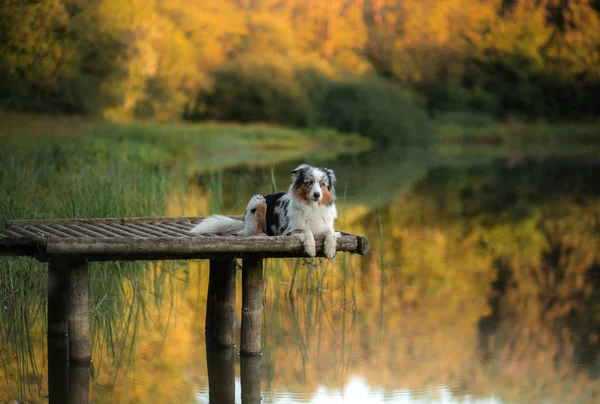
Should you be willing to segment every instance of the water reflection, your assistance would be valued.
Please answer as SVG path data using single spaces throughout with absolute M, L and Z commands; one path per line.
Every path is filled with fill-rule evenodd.
M 67 359 L 68 349 L 68 338 L 52 336 L 48 338 L 48 395 L 49 403 L 87 404 L 89 401 L 89 390 L 91 375 L 91 363 L 69 363 Z
M 216 349 L 207 344 L 206 355 L 209 387 L 208 398 L 208 402 L 212 404 L 222 403 L 227 404 L 241 403 L 246 404 L 256 404 L 261 402 L 261 357 L 257 356 L 252 357 L 244 356 L 239 356 L 240 368 L 240 377 L 236 381 L 236 362 L 238 358 L 235 348 Z
M 68 337 L 48 337 L 48 385 L 49 401 L 52 403 L 68 402 L 69 392 L 69 377 L 68 354 Z
M 239 357 L 240 367 L 240 377 L 236 380 L 236 362 L 238 358 L 235 348 L 217 349 L 206 343 L 206 357 L 208 380 L 208 402 L 214 404 L 233 404 L 241 401 L 242 404 L 255 404 L 261 402 L 261 356 L 250 357 L 244 356 Z M 64 337 L 51 337 L 48 341 L 48 398 L 50 403 L 88 404 L 90 396 L 91 364 L 72 364 L 67 361 L 68 339 Z M 198 394 L 197 399 L 201 400 L 206 397 Z M 236 386 L 238 390 L 236 395 Z
M 367 258 L 340 255 L 335 263 L 269 260 L 266 264 L 263 356 L 258 362 L 246 361 L 234 352 L 205 352 L 204 333 L 208 263 L 198 262 L 110 268 L 113 278 L 103 278 L 98 265 L 92 283 L 94 378 L 88 389 L 92 402 L 207 402 L 259 402 L 300 402 L 597 402 L 600 394 L 598 355 L 600 327 L 600 163 L 595 157 L 529 155 L 416 149 L 311 162 L 337 170 L 341 214 L 339 228 L 369 236 L 373 253 Z M 45 371 L 43 295 L 28 302 L 26 315 L 14 316 L 26 320 L 27 328 L 15 321 L 3 332 L 0 346 L 7 383 L 0 382 L 0 396 L 44 401 L 38 386 L 64 378 L 65 369 Z M 292 163 L 271 168 L 246 168 L 202 175 L 180 200 L 174 196 L 169 214 L 205 214 L 214 211 L 239 212 L 251 194 L 286 188 Z M 63 396 L 70 386 L 56 384 L 57 395 Z M 106 288 L 122 291 L 106 295 Z

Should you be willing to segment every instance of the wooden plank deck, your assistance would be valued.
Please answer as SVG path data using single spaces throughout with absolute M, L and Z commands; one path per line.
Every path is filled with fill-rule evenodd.
M 68 359 L 70 363 L 89 363 L 91 359 L 88 286 L 88 261 L 103 261 L 189 259 L 211 259 L 205 327 L 207 338 L 220 347 L 232 347 L 235 343 L 236 258 L 242 258 L 242 322 L 240 355 L 251 356 L 260 355 L 262 350 L 262 305 L 264 284 L 263 273 L 263 258 L 306 257 L 301 242 L 294 236 L 253 236 L 249 237 L 206 235 L 194 235 L 189 232 L 204 217 L 163 217 L 159 218 L 74 219 L 56 220 L 8 220 L 0 233 L 0 255 L 17 256 L 29 256 L 48 263 L 49 284 L 55 285 L 48 288 L 48 338 L 68 338 Z M 370 249 L 367 238 L 344 232 L 335 245 L 338 251 L 365 255 Z M 323 257 L 323 237 L 316 237 L 317 257 Z M 230 216 L 239 219 L 243 217 Z
M 209 259 L 226 256 L 242 258 L 250 255 L 270 258 L 305 257 L 301 243 L 296 237 L 282 236 L 269 237 L 265 236 L 241 237 L 237 236 L 195 235 L 189 233 L 190 229 L 204 219 L 203 217 L 162 217 L 156 218 L 75 219 L 53 220 L 8 220 L 5 227 L 0 233 L 0 255 L 27 255 L 47 262 L 51 256 L 66 256 L 94 261 L 190 259 Z M 337 241 L 337 250 L 364 255 L 370 250 L 367 238 L 348 233 L 343 233 Z M 323 237 L 316 237 L 317 255 L 323 257 Z M 240 220 L 240 216 L 231 216 Z

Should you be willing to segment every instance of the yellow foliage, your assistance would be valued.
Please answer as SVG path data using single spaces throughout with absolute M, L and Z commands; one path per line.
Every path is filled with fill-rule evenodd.
M 166 119 L 178 117 L 198 93 L 209 86 L 212 72 L 244 54 L 267 59 L 274 55 L 286 57 L 293 67 L 307 59 L 319 60 L 339 72 L 362 74 L 372 72 L 393 76 L 405 84 L 417 87 L 439 80 L 459 83 L 474 80 L 466 66 L 474 60 L 492 68 L 497 61 L 513 69 L 520 69 L 522 57 L 531 62 L 535 71 L 579 77 L 595 83 L 600 79 L 599 12 L 591 0 L 574 0 L 566 2 L 526 0 L 508 3 L 501 0 L 386 0 L 224 1 L 107 0 L 70 6 L 63 0 L 42 0 L 38 2 L 9 2 L 0 6 L 0 32 L 4 38 L 0 56 L 9 74 L 36 86 L 34 93 L 62 94 L 71 103 L 80 103 L 90 79 L 97 79 L 100 94 L 94 94 L 102 111 L 113 117 L 155 117 Z M 75 87 L 78 95 L 74 97 L 70 86 Z

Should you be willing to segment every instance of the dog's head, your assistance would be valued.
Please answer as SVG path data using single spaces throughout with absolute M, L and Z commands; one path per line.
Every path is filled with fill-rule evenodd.
M 244 219 L 244 233 L 247 235 L 260 235 L 261 233 L 266 232 L 266 214 L 267 204 L 265 198 L 261 195 L 257 194 L 250 199 L 246 208 Z
M 312 167 L 306 164 L 302 164 L 291 171 L 293 182 L 291 188 L 294 195 L 299 199 L 308 203 L 317 203 L 322 206 L 329 206 L 333 204 L 335 200 L 335 184 L 336 178 L 333 170 L 326 168 L 320 168 Z

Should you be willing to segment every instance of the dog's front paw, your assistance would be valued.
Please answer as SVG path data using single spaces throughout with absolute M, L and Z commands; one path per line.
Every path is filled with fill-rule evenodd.
M 311 257 L 315 257 L 316 255 L 316 247 L 313 243 L 312 245 L 307 243 L 308 244 L 304 244 L 304 249 L 306 254 Z
M 326 235 L 324 239 L 324 253 L 327 258 L 332 261 L 334 260 L 336 253 L 336 237 L 334 233 L 326 234 Z
M 316 247 L 314 237 L 312 233 L 308 231 L 304 231 L 301 233 L 295 234 L 296 237 L 298 237 L 302 244 L 305 252 L 308 256 L 312 257 L 316 257 Z
M 314 237 L 312 233 L 311 232 L 307 232 L 306 231 L 305 236 L 303 243 L 304 249 L 307 255 L 311 257 L 315 257 L 316 255 L 316 247 Z
M 333 261 L 335 257 L 336 253 L 336 248 L 335 244 L 333 245 L 329 244 L 325 244 L 324 249 L 325 256 L 331 261 Z

